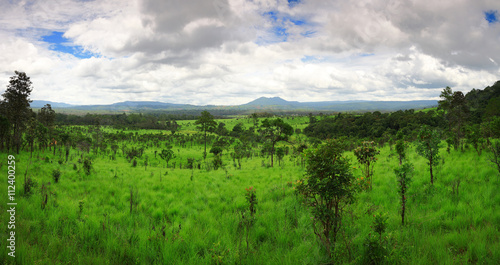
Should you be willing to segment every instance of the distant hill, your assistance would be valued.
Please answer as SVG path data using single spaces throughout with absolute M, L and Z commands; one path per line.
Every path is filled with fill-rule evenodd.
M 119 111 L 137 111 L 142 110 L 140 111 L 155 110 L 170 110 L 189 109 L 196 108 L 196 106 L 185 104 L 180 104 L 166 103 L 154 101 L 127 101 L 123 102 L 114 103 L 109 105 L 85 105 L 73 106 L 72 109 L 83 110 L 96 110 Z
M 253 101 L 239 106 L 239 108 L 247 108 L 256 107 L 260 109 L 271 109 L 294 110 L 341 111 L 392 111 L 410 109 L 418 109 L 422 108 L 433 107 L 437 105 L 437 101 L 433 100 L 405 101 L 333 101 L 313 102 L 309 102 L 287 101 L 279 97 L 265 98 L 267 97 L 262 97 Z
M 241 105 L 242 106 L 249 106 L 247 107 L 258 106 L 262 107 L 265 106 L 280 106 L 295 107 L 300 106 L 301 103 L 300 103 L 296 101 L 287 101 L 279 97 L 274 97 L 270 98 L 266 97 L 261 97 L 257 99 L 245 104 Z
M 30 104 L 31 108 L 41 108 L 45 106 L 46 104 L 50 104 L 52 108 L 61 108 L 74 107 L 75 105 L 68 104 L 64 103 L 55 102 L 40 100 L 32 100 L 34 101 Z
M 260 110 L 279 110 L 294 111 L 294 110 L 309 111 L 393 111 L 409 109 L 419 109 L 437 106 L 437 101 L 433 100 L 405 101 L 336 101 L 308 102 L 288 101 L 278 97 L 262 97 L 242 105 L 230 106 L 213 106 L 215 105 L 200 106 L 185 104 L 177 104 L 154 101 L 129 101 L 121 102 L 105 105 L 74 105 L 38 100 L 33 101 L 32 108 L 40 108 L 48 103 L 54 108 L 63 108 L 67 110 L 92 111 L 108 111 L 115 112 L 130 111 L 128 112 L 141 111 L 174 110 L 208 110 L 223 109 L 228 111 L 233 110 Z

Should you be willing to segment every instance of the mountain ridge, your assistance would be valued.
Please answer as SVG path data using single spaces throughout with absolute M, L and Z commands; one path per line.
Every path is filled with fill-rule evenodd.
M 261 97 L 247 103 L 238 105 L 207 105 L 203 106 L 197 105 L 172 103 L 168 103 L 156 101 L 126 101 L 109 104 L 83 105 L 74 105 L 63 103 L 40 100 L 33 100 L 32 108 L 40 108 L 49 103 L 54 109 L 83 110 L 91 111 L 95 110 L 120 111 L 136 111 L 159 110 L 207 110 L 219 108 L 241 110 L 250 110 L 254 109 L 261 110 L 300 110 L 323 111 L 392 111 L 408 109 L 417 109 L 437 106 L 437 100 L 392 101 L 364 101 L 360 100 L 342 101 L 299 102 L 297 101 L 288 101 L 280 97 Z

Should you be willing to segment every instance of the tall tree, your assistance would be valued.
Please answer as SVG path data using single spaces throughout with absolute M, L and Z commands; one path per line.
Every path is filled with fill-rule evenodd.
M 16 147 L 16 152 L 19 153 L 22 141 L 22 135 L 26 127 L 26 123 L 32 115 L 30 104 L 32 100 L 28 99 L 32 91 L 32 83 L 29 77 L 23 72 L 15 71 L 15 75 L 11 77 L 6 90 L 2 95 L 3 99 L 1 103 L 2 115 L 7 118 L 11 126 L 11 137 L 12 146 Z
M 377 160 L 376 155 L 380 154 L 380 151 L 377 150 L 373 141 L 371 142 L 365 141 L 353 151 L 358 161 L 361 165 L 361 169 L 366 178 L 369 182 L 370 186 L 370 190 L 372 190 L 374 164 Z
M 431 129 L 427 126 L 423 126 L 420 131 L 418 135 L 417 143 L 416 148 L 416 152 L 421 156 L 427 159 L 430 169 L 431 185 L 434 181 L 433 170 L 433 166 L 437 165 L 439 161 L 439 151 L 441 139 L 438 131 Z
M 464 134 L 463 130 L 465 121 L 467 120 L 469 112 L 469 108 L 466 100 L 464 94 L 460 91 L 455 91 L 454 93 L 450 87 L 447 87 L 441 92 L 440 97 L 442 100 L 438 101 L 439 107 L 437 108 L 445 111 L 445 117 L 448 123 L 449 131 L 453 133 L 454 137 L 455 149 L 459 146 Z
M 2 110 L 0 110 L 0 150 L 5 150 L 3 149 L 9 146 L 10 137 L 9 132 L 10 134 L 10 124 L 8 120 L 4 115 Z M 2 105 L 0 101 L 0 103 L 0 108 Z
M 45 127 L 50 128 L 53 126 L 54 126 L 55 118 L 55 111 L 52 109 L 50 104 L 47 104 L 39 110 L 38 115 L 38 119 Z
M 210 114 L 211 113 L 207 111 L 203 111 L 198 119 L 195 121 L 195 125 L 199 125 L 198 129 L 204 132 L 204 155 L 203 153 L 204 158 L 206 158 L 207 152 L 206 153 L 207 137 L 207 132 L 212 130 L 217 126 L 217 122 L 214 120 L 214 116 Z
M 55 115 L 55 111 L 52 109 L 50 104 L 47 104 L 39 110 L 38 115 L 38 121 L 45 126 L 48 130 L 48 140 L 50 141 L 49 150 L 50 150 L 51 145 L 54 149 L 54 153 L 55 155 L 56 142 L 54 138 L 54 129 Z
M 277 118 L 273 120 L 265 119 L 262 123 L 264 137 L 270 141 L 271 147 L 271 167 L 273 167 L 273 157 L 275 149 L 275 144 L 280 141 L 287 141 L 289 136 L 293 134 L 293 127 L 287 123 L 285 123 L 281 118 Z
M 405 218 L 405 214 L 407 198 L 406 196 L 409 185 L 411 182 L 411 178 L 414 170 L 412 164 L 408 162 L 403 163 L 405 164 L 401 164 L 396 169 L 395 167 L 394 172 L 397 178 L 397 182 L 399 187 L 398 191 L 401 197 L 400 201 L 401 205 L 401 217 L 402 225 L 404 225 Z

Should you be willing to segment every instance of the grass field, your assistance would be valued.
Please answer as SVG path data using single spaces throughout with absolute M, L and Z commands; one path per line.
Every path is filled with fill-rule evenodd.
M 210 169 L 211 154 L 203 161 L 203 144 L 196 143 L 183 147 L 174 141 L 175 158 L 169 162 L 170 167 L 153 152 L 162 148 L 146 144 L 145 152 L 135 167 L 118 150 L 116 160 L 112 160 L 109 152 L 82 154 L 78 149 L 71 149 L 68 162 L 64 161 L 63 147 L 55 153 L 35 151 L 31 160 L 29 152 L 14 154 L 16 165 L 16 258 L 8 257 L 6 247 L 8 235 L 7 177 L 3 178 L 0 189 L 5 192 L 0 207 L 0 218 L 2 222 L 0 263 L 5 264 L 324 264 L 329 262 L 322 246 L 313 233 L 310 209 L 306 208 L 294 191 L 295 182 L 304 176 L 305 169 L 300 156 L 286 155 L 279 165 L 268 167 L 269 158 L 256 155 L 244 159 L 239 170 L 227 151 L 223 153 L 224 168 L 216 170 Z M 428 167 L 424 159 L 416 154 L 412 146 L 409 151 L 409 160 L 415 165 L 415 173 L 409 190 L 406 225 L 401 227 L 400 208 L 394 169 L 399 162 L 387 145 L 382 148 L 375 167 L 373 190 L 359 193 L 355 204 L 348 209 L 343 220 L 344 227 L 334 253 L 334 263 L 362 264 L 367 253 L 365 242 L 372 229 L 375 214 L 382 213 L 387 215 L 387 228 L 381 244 L 385 250 L 384 263 L 392 264 L 500 264 L 500 210 L 499 175 L 487 160 L 487 151 L 480 156 L 473 150 L 447 152 L 444 148 L 440 151 L 442 159 L 435 170 L 435 184 L 431 187 Z M 255 220 L 250 226 L 245 188 L 255 187 L 258 202 Z M 23 191 L 24 173 L 30 161 L 28 173 L 38 184 L 30 196 Z M 90 175 L 85 174 L 78 160 L 86 156 L 91 156 L 93 168 Z M 307 117 L 285 119 L 295 129 L 303 129 L 307 123 Z M 179 134 L 192 134 L 197 131 L 193 121 L 181 121 L 182 128 Z M 223 121 L 229 130 L 240 121 L 248 128 L 253 124 L 252 120 L 241 118 Z M 352 162 L 352 169 L 356 176 L 362 176 L 352 152 L 345 152 Z M 5 177 L 7 170 L 7 154 L 2 152 L 1 171 Z M 194 158 L 200 166 L 193 169 L 186 168 L 187 158 Z M 60 182 L 55 183 L 51 173 L 57 169 L 61 171 Z M 45 197 L 47 193 L 47 204 L 43 208 Z M 143 165 L 147 156 L 148 166 Z M 150 133 L 144 130 L 138 133 Z

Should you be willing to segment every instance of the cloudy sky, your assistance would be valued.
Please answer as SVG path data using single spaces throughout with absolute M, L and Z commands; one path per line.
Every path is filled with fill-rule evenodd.
M 336 100 L 399 100 L 438 99 L 440 91 L 447 86 L 465 92 L 475 88 L 482 89 L 500 79 L 500 0 L 400 0 L 331 0 L 97 0 L 93 1 L 57 0 L 0 0 L 0 82 L 4 90 L 15 70 L 26 72 L 32 78 L 34 89 L 30 98 L 75 104 L 105 104 L 130 100 L 143 100 L 176 103 L 229 105 L 246 103 L 261 96 L 276 96 L 302 102 Z

